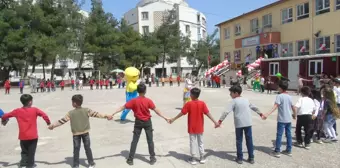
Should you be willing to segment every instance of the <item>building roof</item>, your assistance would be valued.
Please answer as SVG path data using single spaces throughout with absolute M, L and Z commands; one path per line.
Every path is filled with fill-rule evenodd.
M 137 7 L 142 7 L 152 3 L 159 2 L 163 2 L 173 4 L 177 4 L 185 6 L 189 7 L 187 6 L 189 6 L 188 3 L 184 0 L 140 0 L 140 1 L 137 5 Z
M 222 25 L 223 24 L 225 24 L 241 18 L 245 16 L 247 16 L 255 13 L 269 8 L 280 4 L 285 2 L 288 0 L 279 0 L 277 1 L 272 3 L 257 9 L 251 11 L 238 16 L 233 18 L 217 24 L 214 26 L 218 26 L 218 27 Z

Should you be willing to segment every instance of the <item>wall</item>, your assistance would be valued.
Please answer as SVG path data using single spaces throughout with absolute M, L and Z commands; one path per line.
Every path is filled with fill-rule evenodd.
M 220 25 L 221 49 L 221 60 L 224 60 L 224 52 L 231 52 L 232 54 L 235 49 L 234 46 L 235 39 L 256 35 L 256 34 L 250 32 L 250 20 L 257 18 L 259 19 L 259 27 L 262 27 L 262 16 L 272 13 L 272 28 L 263 29 L 264 32 L 281 32 L 281 43 L 293 42 L 294 55 L 296 55 L 298 51 L 296 41 L 308 39 L 310 40 L 310 49 L 315 49 L 314 36 L 315 32 L 321 31 L 320 37 L 328 35 L 331 37 L 331 52 L 334 52 L 334 45 L 332 45 L 332 42 L 334 42 L 334 35 L 340 33 L 340 23 L 339 19 L 340 15 L 340 10 L 335 11 L 335 0 L 330 0 L 330 12 L 315 16 L 315 0 L 310 0 L 309 7 L 309 18 L 297 20 L 297 5 L 308 1 L 304 0 L 287 0 L 280 4 L 254 13 L 240 18 L 225 24 Z M 281 10 L 292 6 L 293 10 L 293 22 L 285 24 L 281 24 Z M 241 24 L 241 36 L 234 36 L 234 26 L 237 24 Z M 224 40 L 224 28 L 230 28 L 230 39 Z M 246 55 L 242 54 L 242 58 Z M 312 54 L 315 52 L 313 50 Z
M 127 22 L 127 24 L 132 26 L 135 31 L 139 31 L 138 22 L 139 22 L 138 19 L 138 8 L 134 8 L 128 11 L 128 12 L 124 14 L 124 18 Z

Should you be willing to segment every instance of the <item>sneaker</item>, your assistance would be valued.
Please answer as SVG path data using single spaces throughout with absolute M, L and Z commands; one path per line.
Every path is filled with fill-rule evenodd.
M 284 150 L 286 151 L 282 151 L 281 153 L 288 156 L 292 156 L 292 152 L 290 151 Z
M 325 143 L 331 143 L 332 142 L 330 138 L 326 138 L 322 141 Z
M 310 141 L 312 144 L 314 142 L 313 138 L 311 138 Z
M 150 159 L 150 165 L 154 165 L 157 161 L 158 160 L 154 157 L 153 157 L 151 158 Z
M 247 160 L 250 164 L 254 164 L 255 163 L 254 158 L 250 158 Z
M 312 145 L 308 144 L 305 144 L 305 149 L 310 149 L 310 146 Z
M 292 145 L 302 148 L 304 147 L 302 143 L 296 142 Z
M 337 142 L 339 140 L 336 138 L 331 138 L 332 143 L 333 142 Z
M 192 158 L 189 159 L 188 162 L 193 165 L 196 165 L 197 163 L 196 159 L 192 157 Z
M 243 160 L 238 158 L 237 159 L 236 157 L 235 162 L 239 164 L 243 164 Z
M 277 158 L 280 158 L 281 154 L 278 152 L 274 151 L 270 154 L 273 156 Z
M 134 164 L 132 159 L 127 159 L 126 163 L 129 165 L 133 165 Z
M 318 144 L 323 144 L 322 140 L 316 140 L 315 142 Z
M 199 160 L 200 164 L 205 164 L 206 162 L 206 158 L 203 156 L 201 156 L 200 158 L 200 162 Z
M 95 164 L 91 165 L 90 164 L 89 168 L 95 168 Z

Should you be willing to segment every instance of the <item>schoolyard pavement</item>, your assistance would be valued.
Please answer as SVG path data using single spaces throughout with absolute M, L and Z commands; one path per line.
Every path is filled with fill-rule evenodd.
M 310 150 L 293 147 L 293 157 L 283 155 L 278 159 L 268 155 L 273 149 L 273 144 L 276 134 L 276 112 L 265 121 L 261 120 L 259 116 L 254 113 L 253 118 L 253 135 L 255 151 L 255 164 L 251 165 L 245 162 L 241 166 L 233 161 L 236 155 L 235 134 L 232 113 L 224 122 L 222 128 L 215 129 L 212 122 L 205 118 L 204 142 L 207 160 L 206 164 L 193 166 L 201 168 L 247 167 L 258 168 L 289 168 L 302 167 L 328 168 L 339 167 L 340 149 L 339 143 L 325 144 L 320 145 L 313 143 Z M 189 137 L 187 131 L 187 118 L 183 117 L 171 125 L 153 113 L 153 120 L 155 149 L 158 162 L 152 166 L 147 163 L 149 159 L 146 138 L 142 133 L 138 146 L 137 152 L 133 167 L 147 168 L 152 167 L 170 168 L 175 167 L 193 167 L 185 161 L 189 158 Z M 129 113 L 127 122 L 121 123 L 118 115 L 111 121 L 100 119 L 91 118 L 91 145 L 97 168 L 110 168 L 114 167 L 121 168 L 130 167 L 125 162 L 129 152 L 132 135 L 134 117 L 133 113 Z M 84 97 L 83 106 L 104 113 L 113 113 L 115 109 L 124 104 L 125 96 L 123 89 L 103 90 L 90 90 L 86 88 L 80 91 L 71 91 L 67 88 L 64 92 L 58 91 L 51 93 L 39 93 L 33 94 L 34 100 L 34 106 L 38 107 L 48 114 L 53 123 L 62 117 L 71 109 L 71 95 L 81 93 Z M 51 131 L 47 129 L 45 122 L 40 118 L 38 119 L 39 141 L 36 156 L 36 163 L 38 168 L 67 168 L 72 166 L 73 147 L 72 136 L 69 124 L 64 125 Z M 20 148 L 18 138 L 18 129 L 16 121 L 12 118 L 6 127 L 0 125 L 0 168 L 7 168 L 17 167 L 20 157 Z M 147 96 L 154 100 L 157 107 L 168 117 L 174 117 L 179 113 L 182 105 L 182 87 L 168 87 L 148 88 Z M 205 101 L 213 116 L 217 121 L 231 99 L 227 89 L 213 89 L 203 88 L 200 99 Z M 249 98 L 252 103 L 259 107 L 262 112 L 266 113 L 271 109 L 275 99 L 275 94 L 270 95 L 246 91 L 242 95 Z M 5 112 L 21 106 L 19 99 L 20 95 L 17 90 L 13 89 L 11 95 L 2 95 L 5 90 L 1 89 L 0 106 Z M 86 167 L 87 165 L 84 149 L 81 148 L 81 167 Z M 245 160 L 247 157 L 245 143 L 243 148 Z M 293 96 L 294 104 L 298 96 Z M 285 140 L 281 149 L 285 148 Z M 29 92 L 29 88 L 24 91 Z

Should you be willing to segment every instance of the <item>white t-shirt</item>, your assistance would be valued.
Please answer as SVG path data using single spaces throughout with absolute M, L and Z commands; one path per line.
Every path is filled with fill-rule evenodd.
M 83 82 L 83 80 L 79 80 L 79 84 L 82 84 Z
M 315 114 L 313 115 L 317 116 L 319 111 L 321 110 L 321 104 L 318 100 L 314 99 L 313 102 L 314 100 L 315 108 Z
M 262 77 L 260 81 L 260 84 L 263 85 L 264 85 L 265 79 Z
M 314 102 L 311 98 L 307 97 L 303 97 L 299 98 L 299 99 L 295 105 L 295 106 L 297 109 L 297 115 L 312 115 L 312 114 L 316 109 L 317 111 L 316 107 L 317 108 Z
M 187 78 L 185 81 L 185 88 L 190 89 L 193 87 L 193 84 L 191 80 Z
M 340 88 L 339 88 L 335 86 L 334 86 L 333 90 L 335 95 L 337 104 L 340 104 Z

